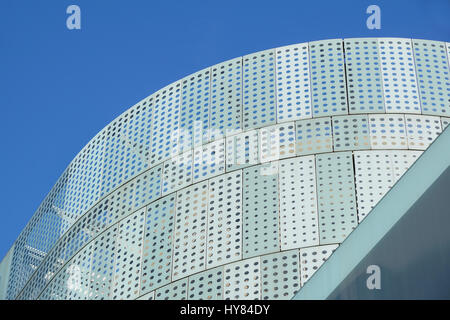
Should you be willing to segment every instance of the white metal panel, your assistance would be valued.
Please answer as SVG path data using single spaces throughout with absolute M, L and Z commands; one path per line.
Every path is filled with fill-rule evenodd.
M 338 244 L 331 244 L 329 245 L 317 246 L 305 248 L 300 249 L 299 253 L 300 257 L 300 267 L 301 285 L 302 287 L 320 267 L 329 257 L 338 246 Z
M 442 131 L 440 118 L 435 116 L 411 115 L 405 115 L 406 126 L 407 132 L 408 148 L 411 149 L 421 150 L 425 150 L 434 140 Z
M 371 149 L 407 149 L 407 143 L 404 114 L 371 114 L 369 118 L 370 133 Z
M 253 258 L 237 262 L 224 266 L 224 300 L 257 300 L 261 299 L 261 270 L 260 257 Z

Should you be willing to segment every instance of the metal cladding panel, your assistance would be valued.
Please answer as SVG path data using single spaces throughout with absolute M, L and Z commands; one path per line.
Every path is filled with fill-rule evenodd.
M 442 132 L 441 121 L 439 117 L 429 116 L 405 115 L 406 127 L 407 133 L 408 149 L 414 149 L 425 150 L 434 140 L 438 135 Z
M 386 112 L 391 113 L 421 113 L 421 108 L 414 64 L 414 58 L 411 41 L 410 39 L 390 38 L 378 38 L 383 81 L 383 86 L 385 101 Z
M 422 151 L 397 150 L 399 151 L 390 151 L 391 161 L 393 165 L 394 178 L 394 182 L 398 181 L 401 177 L 413 164 L 419 157 L 423 152 Z
M 276 123 L 275 77 L 275 51 L 271 49 L 244 56 L 243 59 L 243 74 L 244 78 L 243 93 L 243 129 L 257 128 Z
M 187 298 L 188 286 L 188 278 L 185 278 L 171 283 L 155 291 L 155 300 L 186 300 Z
M 242 93 L 243 86 L 242 79 L 242 58 L 237 58 L 216 65 L 211 68 L 212 75 L 211 86 L 210 133 L 210 140 L 212 141 L 242 129 L 242 106 L 243 102 Z
M 247 132 L 239 134 L 226 138 L 226 166 L 227 172 L 258 164 L 260 160 L 259 157 L 259 151 L 260 147 L 259 145 L 258 130 L 252 130 Z
M 300 261 L 300 267 L 301 283 L 302 287 L 320 267 L 329 257 L 338 246 L 338 244 L 331 244 L 329 245 L 317 246 L 299 249 Z
M 371 149 L 407 149 L 407 142 L 405 124 L 405 116 L 401 114 L 381 114 L 377 115 L 369 115 L 370 135 Z
M 441 117 L 441 124 L 442 130 L 443 132 L 450 123 L 450 118 L 447 118 Z
M 142 248 L 144 233 L 145 210 L 139 210 L 139 211 L 124 219 L 119 225 L 119 229 L 117 238 L 115 256 L 115 269 L 114 278 L 111 295 L 111 299 L 133 299 L 139 296 L 139 290 L 141 267 Z
M 309 43 L 310 61 L 311 79 L 312 97 L 313 117 L 348 114 L 345 75 L 343 44 L 341 39 L 332 39 L 334 40 L 316 41 Z
M 244 221 L 243 228 L 243 258 L 247 258 L 268 253 L 275 252 L 280 250 L 279 237 L 279 212 L 278 185 L 278 162 L 248 168 L 243 170 L 243 189 L 244 195 L 243 202 L 244 206 L 243 217 Z
M 342 242 L 357 225 L 357 217 L 355 193 L 353 165 L 352 152 L 338 152 L 340 153 L 322 154 L 316 156 L 317 187 L 319 218 L 319 224 L 320 244 L 325 244 L 338 243 Z
M 161 196 L 162 165 L 159 165 L 147 171 L 143 174 L 138 176 L 132 180 L 133 190 L 131 196 L 133 199 L 133 209 L 141 208 L 141 207 L 158 198 Z
M 337 116 L 332 118 L 333 127 L 334 151 L 358 150 L 363 149 L 370 149 L 369 124 L 367 115 L 355 115 L 351 116 Z
M 279 162 L 279 178 L 280 200 L 280 230 L 281 250 L 286 250 L 290 249 L 310 246 L 319 244 L 318 216 L 317 207 L 316 179 L 315 168 L 315 160 L 313 155 L 283 160 Z
M 98 300 L 110 299 L 111 287 L 114 271 L 114 264 L 116 256 L 116 252 L 115 252 L 118 230 L 118 226 L 116 225 L 110 228 L 103 234 L 94 241 L 91 249 L 93 253 L 92 256 L 92 266 L 90 276 L 90 284 L 89 286 L 90 290 L 89 299 Z
M 150 204 L 147 208 L 144 231 L 145 232 L 143 244 L 142 267 L 140 290 L 141 294 L 167 284 L 171 281 L 172 259 L 172 250 L 174 226 L 174 218 L 176 206 L 175 199 L 175 195 L 170 195 Z
M 276 73 L 277 105 L 277 123 L 288 121 L 311 118 L 312 117 L 311 106 L 311 94 L 309 58 L 308 42 L 300 44 L 283 47 L 276 49 Z
M 211 72 L 209 67 L 205 69 L 188 76 L 181 80 L 180 118 L 179 145 L 179 152 L 183 152 L 189 150 L 193 147 L 209 142 L 209 118 L 210 106 Z
M 154 105 L 152 121 L 151 156 L 151 165 L 157 164 L 169 158 L 173 154 L 174 145 L 177 146 L 178 142 L 179 128 L 181 84 L 178 81 L 160 90 L 154 94 Z
M 203 180 L 210 178 L 210 177 L 225 173 L 225 140 L 221 139 L 210 143 L 205 145 L 194 148 L 193 161 L 193 183 Z
M 151 291 L 153 292 L 150 292 L 142 296 L 135 300 L 155 300 L 155 291 Z
M 261 257 L 261 277 L 262 299 L 265 300 L 269 299 L 272 300 L 282 299 L 286 300 L 292 298 L 300 288 L 299 259 L 299 254 L 298 250 L 291 250 L 289 251 L 266 255 Z
M 391 155 L 389 151 L 382 150 L 378 151 L 354 151 L 355 174 L 358 215 L 358 221 L 361 222 L 378 202 L 389 190 L 394 185 L 394 178 L 393 165 L 391 159 Z
M 163 172 L 162 195 L 166 195 L 172 192 L 180 189 L 192 183 L 193 167 L 193 152 L 192 150 L 176 156 L 169 160 L 164 163 Z
M 422 40 L 415 39 L 412 41 L 414 54 L 417 77 L 419 86 L 420 100 L 423 112 L 430 115 L 450 116 L 450 85 L 449 66 L 445 43 L 436 41 Z
M 365 113 L 385 113 L 384 105 L 383 86 L 382 81 L 378 42 L 377 38 L 357 38 L 355 39 L 345 39 L 344 44 L 346 64 L 346 70 L 348 94 L 349 106 L 349 110 L 350 114 Z
M 205 269 L 206 267 L 206 240 L 208 201 L 208 180 L 191 186 L 182 190 L 177 193 L 177 202 L 175 228 L 173 247 L 173 259 L 172 280 L 177 280 Z
M 274 161 L 290 157 L 295 156 L 295 126 L 293 122 L 285 123 L 273 126 L 262 128 L 259 131 L 260 158 L 260 163 L 265 163 L 270 161 Z
M 207 238 L 207 267 L 210 268 L 227 263 L 242 259 L 242 178 L 242 170 L 230 173 L 214 178 L 209 181 L 208 225 Z
M 296 153 L 298 156 L 318 153 L 331 152 L 333 147 L 332 139 L 333 141 L 332 130 L 331 117 L 325 117 L 309 120 L 301 120 L 296 122 Z
M 224 300 L 261 300 L 261 268 L 260 257 L 253 258 L 237 262 L 224 266 Z
M 188 300 L 223 300 L 223 292 L 224 290 L 223 285 L 224 271 L 222 266 L 198 273 L 189 277 L 189 283 Z

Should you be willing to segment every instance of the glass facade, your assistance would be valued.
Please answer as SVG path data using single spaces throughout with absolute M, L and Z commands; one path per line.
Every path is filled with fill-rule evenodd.
M 0 298 L 13 299 L 290 299 L 367 215 L 375 205 L 450 122 L 449 42 L 393 38 L 357 38 L 317 41 L 270 49 L 227 61 L 197 72 L 167 86 L 134 105 L 97 134 L 72 161 L 35 213 L 0 266 Z

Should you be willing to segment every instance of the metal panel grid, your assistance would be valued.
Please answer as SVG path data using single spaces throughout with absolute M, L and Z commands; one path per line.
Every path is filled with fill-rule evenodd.
M 132 184 L 134 184 L 133 193 L 132 195 L 133 197 L 134 208 L 139 208 L 155 199 L 160 198 L 161 194 L 162 165 L 159 165 L 151 169 L 138 176 L 132 180 Z
M 180 189 L 192 183 L 193 163 L 193 156 L 192 150 L 174 157 L 164 163 L 163 172 L 162 195 L 167 195 L 167 194 Z
M 141 264 L 143 237 L 143 230 L 145 215 L 145 210 L 140 210 L 120 222 L 116 246 L 115 257 L 116 255 L 114 280 L 111 295 L 112 299 L 134 299 L 139 295 L 139 291 Z
M 207 267 L 209 268 L 242 259 L 242 171 L 241 170 L 230 173 L 212 179 L 209 182 L 208 228 L 207 241 Z
M 205 269 L 206 265 L 206 239 L 207 221 L 208 199 L 208 180 L 186 188 L 177 193 L 177 204 L 175 226 L 175 232 L 173 250 L 173 259 L 172 280 L 177 280 Z
M 211 94 L 210 127 L 211 128 L 210 139 L 212 141 L 242 129 L 242 58 L 240 57 L 216 65 L 212 67 Z
M 311 80 L 312 95 L 313 117 L 348 114 L 345 81 L 343 43 L 341 39 L 334 39 L 330 40 L 309 42 L 310 58 Z
M 194 148 L 193 182 L 196 182 L 207 179 L 211 177 L 216 176 L 225 172 L 225 140 L 221 139 L 210 143 L 205 145 Z
M 243 172 L 244 209 L 243 214 L 244 218 L 243 233 L 244 236 L 243 241 L 244 246 L 243 251 L 243 257 L 247 258 L 259 255 L 278 251 L 280 250 L 279 239 L 279 212 L 278 185 L 278 163 L 270 163 L 267 165 L 261 165 L 244 169 Z
M 189 277 L 189 285 L 188 300 L 223 300 L 223 276 L 224 272 L 223 267 L 218 267 L 202 272 L 198 273 Z
M 352 116 L 337 116 L 332 118 L 333 128 L 334 147 L 334 151 L 358 150 L 363 149 L 370 149 L 369 126 L 367 115 L 354 115 Z
M 450 88 L 449 65 L 446 50 L 445 42 L 413 39 L 413 47 L 417 77 L 420 90 L 420 98 L 422 109 L 424 114 L 435 115 L 450 116 Z
M 308 43 L 304 43 L 277 48 L 276 53 L 276 78 L 277 100 L 277 123 L 288 121 L 311 118 L 312 117 L 311 108 L 310 69 L 309 71 L 309 54 Z
M 384 95 L 385 97 L 385 107 L 387 113 L 421 113 L 418 89 L 414 64 L 414 60 L 411 41 L 410 39 L 390 38 L 378 38 L 382 71 Z
M 275 79 L 275 50 L 266 50 L 260 52 L 244 56 L 243 59 L 243 74 L 244 78 L 243 95 L 244 106 L 243 111 L 243 129 L 257 128 L 276 123 Z
M 441 117 L 441 124 L 442 130 L 443 132 L 450 123 L 450 118 Z
M 407 133 L 408 149 L 414 149 L 425 150 L 434 140 L 442 131 L 441 125 L 441 121 L 439 117 L 430 116 L 405 115 Z
M 187 298 L 188 282 L 188 278 L 185 278 L 171 283 L 155 291 L 155 300 L 186 300 Z
M 349 108 L 350 114 L 363 113 L 384 113 L 384 106 L 383 89 L 377 39 L 371 38 L 361 38 L 357 39 L 345 39 L 344 42 L 346 65 L 346 71 L 348 92 Z
M 226 165 L 227 171 L 231 171 L 242 168 L 257 164 L 259 163 L 259 145 L 258 130 L 253 130 L 243 133 L 239 134 L 226 138 Z
M 141 281 L 140 290 L 141 294 L 162 286 L 170 282 L 171 278 L 172 262 L 172 251 L 175 209 L 175 195 L 170 195 L 150 204 L 147 208 L 145 224 L 145 235 L 143 244 L 142 265 Z
M 175 138 L 178 138 L 180 109 L 180 105 L 181 83 L 178 81 L 160 90 L 154 94 L 154 106 L 152 122 L 152 133 L 151 156 L 151 166 L 155 165 L 169 158 L 174 153 L 173 148 L 177 146 L 178 141 L 174 140 L 173 133 L 176 133 Z
M 259 144 L 261 149 L 260 156 L 261 157 L 260 162 L 265 163 L 270 161 L 274 161 L 285 158 L 295 156 L 295 126 L 293 122 L 291 123 L 285 123 L 273 126 L 266 127 L 259 130 L 259 134 L 260 142 Z
M 209 141 L 209 120 L 211 73 L 210 68 L 207 68 L 188 76 L 181 80 L 182 88 L 181 92 L 179 144 L 179 151 L 182 152 L 189 150 L 194 146 L 200 145 Z
M 260 257 L 256 257 L 254 258 L 240 261 L 224 266 L 224 300 L 257 300 L 261 299 L 261 270 Z
M 285 250 L 319 244 L 318 218 L 317 207 L 315 160 L 313 155 L 279 161 L 280 216 L 280 228 L 281 250 Z
M 262 299 L 266 300 L 268 299 L 272 300 L 279 299 L 291 299 L 300 288 L 299 259 L 299 253 L 297 249 L 289 251 L 272 254 L 261 257 L 261 265 Z
M 321 154 L 316 156 L 317 185 L 319 220 L 319 224 L 320 244 L 341 243 L 357 225 L 357 218 L 354 179 L 352 152 L 340 152 L 338 153 Z
M 300 264 L 301 286 L 303 286 L 313 275 L 320 267 L 330 256 L 338 246 L 337 244 L 331 244 L 329 245 L 317 246 L 313 247 L 305 248 L 300 249 L 299 253 L 300 257 Z
M 385 115 L 369 115 L 371 149 L 407 149 L 407 142 L 405 124 L 405 119 L 404 115 L 387 114 Z
M 389 190 L 394 185 L 393 168 L 390 151 L 372 150 L 370 151 L 358 151 L 354 152 L 355 172 L 357 197 L 358 215 L 358 221 L 361 222 L 378 202 Z
M 332 134 L 331 117 L 325 117 L 309 120 L 301 120 L 296 122 L 296 155 L 305 155 L 318 153 L 331 152 L 332 150 Z
M 113 278 L 115 257 L 116 240 L 118 229 L 117 225 L 115 225 L 107 230 L 107 231 L 95 239 L 95 241 L 90 244 L 90 248 L 93 253 L 92 256 L 92 266 L 90 276 L 89 295 L 89 299 L 97 300 L 110 299 L 111 283 Z

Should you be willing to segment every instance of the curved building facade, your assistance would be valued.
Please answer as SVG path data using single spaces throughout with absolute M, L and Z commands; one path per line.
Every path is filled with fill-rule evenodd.
M 369 213 L 374 206 L 450 122 L 449 42 L 394 38 L 355 38 L 318 41 L 266 50 L 227 61 L 197 72 L 169 85 L 134 105 L 97 134 L 69 165 L 26 226 L 0 265 L 0 296 L 9 299 L 290 299 Z

